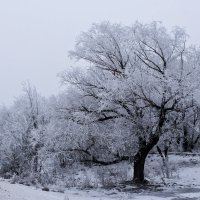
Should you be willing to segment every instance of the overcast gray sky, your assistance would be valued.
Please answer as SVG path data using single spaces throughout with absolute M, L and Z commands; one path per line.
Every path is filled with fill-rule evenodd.
M 35 85 L 40 93 L 46 96 L 53 94 L 57 94 L 60 90 L 59 85 L 59 79 L 56 74 L 67 68 L 71 63 L 67 57 L 67 52 L 73 48 L 76 38 L 81 31 L 85 31 L 95 22 L 108 21 L 126 24 L 128 25 L 132 24 L 137 20 L 143 22 L 162 21 L 165 26 L 172 27 L 177 25 L 185 28 L 190 36 L 190 42 L 200 44 L 200 0 L 0 0 L 0 104 L 10 105 L 13 101 L 15 97 L 19 96 L 22 90 L 22 82 L 28 80 Z

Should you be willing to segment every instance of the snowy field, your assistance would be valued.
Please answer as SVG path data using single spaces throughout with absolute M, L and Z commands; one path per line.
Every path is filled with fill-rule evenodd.
M 171 178 L 164 180 L 165 184 L 159 183 L 159 187 L 155 185 L 141 188 L 138 188 L 132 185 L 125 185 L 117 187 L 113 189 L 89 189 L 91 190 L 84 189 L 84 190 L 72 188 L 73 189 L 66 189 L 64 193 L 54 192 L 46 192 L 36 188 L 19 184 L 11 184 L 9 180 L 0 179 L 0 200 L 113 200 L 111 199 L 120 200 L 127 200 L 131 199 L 136 200 L 194 200 L 200 200 L 200 156 L 183 156 L 185 157 L 171 155 L 169 161 L 170 159 L 170 166 L 176 163 L 177 170 L 174 170 Z M 155 176 L 155 180 L 159 180 L 159 178 Z M 147 161 L 150 162 L 152 158 Z
M 130 199 L 137 200 L 165 200 L 163 199 L 170 200 L 200 200 L 200 188 L 185 188 L 175 189 L 169 188 L 162 191 L 155 191 L 149 192 L 151 191 L 128 192 L 119 192 L 114 190 L 110 191 L 103 191 L 99 190 L 93 191 L 81 191 L 73 189 L 71 190 L 66 190 L 65 194 L 56 192 L 46 192 L 39 189 L 34 189 L 36 188 L 21 185 L 17 184 L 11 184 L 7 181 L 1 180 L 0 183 L 0 199 L 3 200 L 114 200 L 112 199 L 119 200 L 126 200 Z

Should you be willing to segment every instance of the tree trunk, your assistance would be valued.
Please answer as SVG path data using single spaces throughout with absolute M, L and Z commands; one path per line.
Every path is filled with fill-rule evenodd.
M 134 182 L 137 183 L 143 183 L 145 182 L 144 175 L 144 168 L 146 156 L 145 155 L 141 155 L 139 151 L 134 157 Z
M 184 124 L 183 131 L 183 139 L 182 146 L 183 152 L 190 152 L 191 151 L 189 147 L 189 143 L 188 132 L 187 128 Z
M 150 151 L 158 142 L 162 131 L 161 130 L 164 124 L 165 120 L 165 116 L 166 110 L 164 109 L 164 105 L 162 105 L 161 108 L 159 118 L 158 125 L 154 133 L 152 133 L 149 135 L 149 139 L 148 141 L 143 137 L 142 136 L 137 139 L 139 139 L 138 143 L 139 145 L 139 149 L 137 153 L 135 154 L 134 159 L 134 175 L 133 179 L 134 183 L 140 184 L 144 184 L 147 183 L 147 182 L 144 177 L 144 170 L 145 162 L 146 158 Z
M 144 184 L 147 183 L 147 182 L 144 177 L 144 171 L 145 161 L 148 154 L 153 147 L 158 143 L 159 139 L 159 135 L 151 135 L 149 142 L 147 144 L 145 140 L 140 138 L 140 147 L 137 153 L 135 154 L 134 159 L 134 177 L 133 179 L 134 183 L 140 184 Z
M 38 155 L 36 155 L 33 160 L 33 172 L 36 173 L 38 172 Z

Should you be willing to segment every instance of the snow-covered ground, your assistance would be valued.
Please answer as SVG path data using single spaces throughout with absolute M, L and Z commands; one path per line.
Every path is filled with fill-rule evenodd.
M 118 187 L 114 189 L 107 190 L 99 189 L 82 190 L 73 188 L 65 190 L 65 193 L 53 192 L 46 192 L 36 188 L 19 184 L 11 184 L 8 180 L 0 179 L 0 200 L 130 200 L 182 200 L 200 200 L 200 156 L 196 156 L 194 157 L 190 156 L 185 157 L 175 156 L 170 156 L 170 160 L 171 164 L 176 164 L 177 170 L 173 171 L 173 175 L 170 179 L 166 179 L 165 182 L 168 186 L 162 185 L 156 188 L 156 187 L 137 188 L 134 186 Z M 157 178 L 154 180 L 158 180 Z
M 35 188 L 17 184 L 12 184 L 4 180 L 0 180 L 0 200 L 115 200 L 154 200 L 192 200 L 200 200 L 200 188 L 185 188 L 175 189 L 169 188 L 162 191 L 146 191 L 144 190 L 139 192 L 119 192 L 114 190 L 110 191 L 97 190 L 91 191 L 83 190 L 85 191 L 72 189 L 70 190 L 66 190 L 65 194 L 56 192 L 46 192 L 39 189 L 35 189 Z

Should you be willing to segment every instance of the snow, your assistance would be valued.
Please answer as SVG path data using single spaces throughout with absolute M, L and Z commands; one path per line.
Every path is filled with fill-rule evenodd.
M 186 194 L 181 194 L 180 197 L 185 198 L 199 198 L 200 197 L 199 193 L 184 193 Z
M 187 168 L 179 169 L 179 179 L 177 181 L 178 184 L 187 185 L 191 185 L 200 186 L 200 166 L 199 168 L 195 167 L 191 168 Z
M 193 187 L 200 188 L 200 169 L 199 165 L 200 161 L 200 157 L 199 155 L 193 156 L 182 156 L 170 155 L 169 158 L 170 162 L 175 164 L 177 169 L 178 170 L 174 172 L 175 176 L 177 176 L 168 181 L 177 185 L 184 187 Z
M 58 193 L 49 192 L 45 192 L 41 190 L 35 189 L 35 188 L 17 184 L 10 184 L 9 182 L 1 180 L 0 183 L 0 200 L 41 200 L 63 200 L 64 198 L 64 194 Z
M 178 170 L 176 172 L 172 172 L 177 174 L 169 179 L 165 181 L 169 186 L 162 186 L 157 189 L 142 189 L 138 190 L 135 186 L 126 186 L 126 190 L 119 190 L 117 188 L 108 190 L 102 189 L 83 189 L 85 190 L 74 188 L 65 188 L 65 193 L 53 192 L 46 192 L 34 187 L 17 184 L 11 184 L 8 180 L 0 179 L 0 200 L 165 200 L 172 200 L 191 199 L 196 200 L 200 199 L 200 169 L 199 165 L 200 161 L 200 156 L 182 156 L 170 155 L 169 161 L 177 166 Z M 158 161 L 158 157 L 154 157 L 153 159 Z
M 134 200 L 165 200 L 163 199 L 167 200 L 171 200 L 173 198 L 169 197 L 158 197 L 152 196 L 154 197 L 146 196 L 142 196 L 134 198 Z
M 182 198 L 187 199 L 200 199 L 200 188 L 198 192 L 189 192 L 189 190 L 184 191 L 184 190 L 180 191 L 171 189 L 166 189 L 162 192 L 147 192 L 135 193 L 112 191 L 100 190 L 89 190 L 67 189 L 65 193 L 51 192 L 46 192 L 35 188 L 17 184 L 12 184 L 8 181 L 0 180 L 0 200 L 115 200 L 165 200 L 174 200 L 174 199 L 178 200 Z

